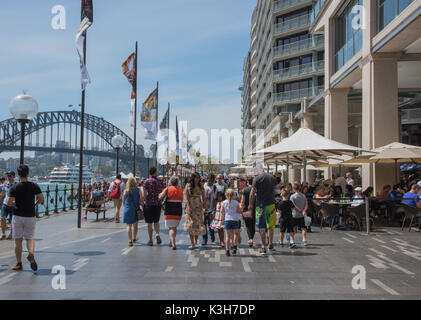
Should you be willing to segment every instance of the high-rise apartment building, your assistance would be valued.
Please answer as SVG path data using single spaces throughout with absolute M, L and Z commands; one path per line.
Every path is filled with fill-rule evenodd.
M 321 94 L 324 88 L 324 35 L 313 35 L 309 33 L 313 1 L 309 0 L 258 0 L 252 16 L 251 37 L 250 49 L 244 63 L 244 76 L 242 90 L 243 105 L 242 114 L 243 142 L 243 157 L 250 156 L 257 147 L 269 146 L 279 142 L 293 133 L 302 125 L 306 125 L 313 120 L 302 116 L 309 101 Z M 321 126 L 319 131 L 324 130 Z
M 318 0 L 314 6 L 310 31 L 314 34 L 322 34 L 325 38 L 325 79 L 323 96 L 309 102 L 309 110 L 324 115 L 324 135 L 338 141 L 361 147 L 367 151 L 394 142 L 400 142 L 421 145 L 421 0 Z M 393 165 L 376 165 L 363 165 L 361 173 L 363 186 L 374 186 L 377 191 L 384 185 L 394 183 L 394 172 Z
M 421 146 L 421 0 L 321 0 L 315 1 L 291 0 L 279 1 L 259 0 L 253 13 L 250 50 L 244 65 L 243 106 L 243 129 L 264 129 L 264 147 L 292 134 L 299 126 L 305 126 L 334 140 L 370 150 L 396 141 Z M 368 164 L 357 170 L 361 176 L 363 187 L 372 186 L 378 191 L 383 185 L 395 183 L 393 165 Z M 244 156 L 250 154 L 257 142 L 260 146 L 257 132 L 253 132 L 250 139 L 244 138 Z M 299 172 L 295 172 L 291 179 L 300 180 Z

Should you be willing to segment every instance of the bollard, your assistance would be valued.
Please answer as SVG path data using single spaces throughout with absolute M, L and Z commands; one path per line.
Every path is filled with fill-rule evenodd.
M 369 235 L 370 231 L 370 219 L 369 214 L 370 206 L 369 208 L 370 202 L 368 197 L 365 197 L 365 203 L 366 219 L 367 235 Z
M 55 195 L 55 208 L 54 213 L 58 213 L 58 184 L 56 184 Z
M 46 208 L 45 215 L 47 215 L 48 217 L 49 213 L 49 200 L 50 192 L 49 185 L 47 186 L 46 197 Z

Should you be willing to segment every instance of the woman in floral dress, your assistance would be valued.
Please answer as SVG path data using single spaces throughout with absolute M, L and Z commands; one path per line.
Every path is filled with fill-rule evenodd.
M 200 181 L 200 177 L 197 173 L 193 173 L 189 183 L 187 183 L 184 192 L 186 201 L 186 221 L 184 227 L 187 233 L 189 232 L 192 245 L 188 248 L 191 250 L 197 248 L 198 236 L 206 232 L 203 214 L 204 210 L 208 211 L 207 210 L 206 205 L 206 201 L 204 189 Z

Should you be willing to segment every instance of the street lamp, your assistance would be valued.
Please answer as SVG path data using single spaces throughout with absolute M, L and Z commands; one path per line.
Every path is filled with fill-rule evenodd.
M 152 157 L 152 153 L 150 151 L 146 151 L 144 155 L 147 160 L 147 170 L 149 173 L 149 162 Z
M 12 115 L 17 121 L 21 123 L 21 141 L 20 160 L 20 164 L 24 164 L 24 158 L 25 128 L 26 124 L 30 121 L 37 115 L 38 111 L 38 104 L 36 100 L 30 96 L 24 93 L 17 96 L 11 101 L 10 106 L 10 111 Z
M 117 135 L 113 137 L 111 141 L 111 144 L 116 151 L 116 178 L 117 178 L 119 171 L 119 153 L 120 149 L 124 146 L 125 142 L 125 140 L 121 135 Z

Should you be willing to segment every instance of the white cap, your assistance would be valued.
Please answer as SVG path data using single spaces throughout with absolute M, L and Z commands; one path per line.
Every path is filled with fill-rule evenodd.
M 416 184 L 419 184 L 417 185 L 421 187 L 421 180 Z
M 361 192 L 362 190 L 362 188 L 360 187 L 358 187 L 354 189 L 354 191 L 358 191 Z

